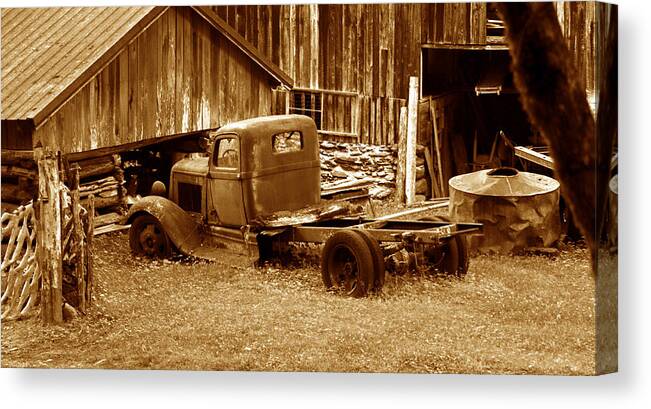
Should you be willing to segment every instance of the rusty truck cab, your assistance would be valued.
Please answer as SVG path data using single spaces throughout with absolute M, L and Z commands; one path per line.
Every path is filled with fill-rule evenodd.
M 320 169 L 317 132 L 314 122 L 309 117 L 298 115 L 282 115 L 249 119 L 224 126 L 216 134 L 209 158 L 186 160 L 174 166 L 170 198 L 186 210 L 202 214 L 209 224 L 232 227 L 254 224 L 257 218 L 267 216 L 279 211 L 291 211 L 320 203 Z M 196 192 L 181 192 L 192 188 Z M 186 199 L 191 196 L 196 199 Z

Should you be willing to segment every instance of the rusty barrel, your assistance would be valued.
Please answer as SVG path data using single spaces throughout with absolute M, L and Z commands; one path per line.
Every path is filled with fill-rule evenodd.
M 549 247 L 559 240 L 561 231 L 559 208 L 560 192 L 560 184 L 554 179 L 543 175 L 519 171 L 513 168 L 496 168 L 459 175 L 449 180 L 450 202 L 449 210 L 451 219 L 455 221 L 472 221 L 484 224 L 484 235 L 471 237 L 471 248 L 484 252 L 508 253 L 530 247 Z

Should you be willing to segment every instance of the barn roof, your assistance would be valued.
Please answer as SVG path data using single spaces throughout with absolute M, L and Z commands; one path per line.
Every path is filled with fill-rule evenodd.
M 118 54 L 120 50 L 166 11 L 167 7 L 69 7 L 65 8 L 25 8 L 1 9 L 1 119 L 6 120 L 33 120 L 36 127 L 48 117 Z M 279 82 L 291 86 L 294 81 L 275 65 L 265 60 L 252 45 L 228 28 L 219 17 L 204 8 L 196 7 L 196 11 Z

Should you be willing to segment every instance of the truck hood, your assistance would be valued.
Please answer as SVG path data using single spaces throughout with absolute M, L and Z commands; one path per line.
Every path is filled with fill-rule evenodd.
M 172 172 L 177 172 L 181 173 L 194 175 L 199 176 L 203 176 L 207 175 L 208 171 L 209 157 L 201 157 L 197 158 L 186 158 L 179 161 L 174 164 L 172 168 Z

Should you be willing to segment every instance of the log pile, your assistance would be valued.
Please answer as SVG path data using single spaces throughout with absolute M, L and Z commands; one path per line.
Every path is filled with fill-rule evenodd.
M 96 227 L 118 222 L 126 209 L 126 191 L 124 187 L 124 176 L 119 155 L 109 155 L 101 157 L 81 160 L 76 162 L 63 163 L 67 171 L 65 179 L 67 184 L 71 183 L 72 170 L 79 166 L 79 175 L 80 181 L 79 190 L 81 202 L 84 207 L 88 207 L 88 199 L 91 194 L 95 197 L 94 205 L 102 214 L 96 218 Z M 10 212 L 16 210 L 19 206 L 27 204 L 36 197 L 38 185 L 38 171 L 33 151 L 24 151 L 2 150 L 2 212 Z
M 340 189 L 358 187 L 368 187 L 370 196 L 375 199 L 385 199 L 391 197 L 395 193 L 396 185 L 397 157 L 397 145 L 385 146 L 368 145 L 357 143 L 342 143 L 326 141 L 322 141 L 320 145 L 321 179 L 322 195 Z M 425 165 L 425 148 L 419 145 L 417 149 L 416 172 L 416 191 L 417 195 L 427 196 L 429 191 Z
M 87 207 L 90 195 L 94 196 L 94 206 L 101 214 L 95 218 L 95 226 L 97 227 L 117 222 L 124 213 L 126 201 L 126 190 L 124 186 L 124 172 L 121 165 L 120 155 L 109 155 L 101 157 L 83 160 L 69 163 L 67 167 L 69 170 L 68 181 L 71 181 L 71 173 L 79 166 L 79 194 L 82 206 Z
M 33 157 L 33 151 L 16 151 L 2 150 L 2 164 L 1 168 L 2 182 L 2 211 L 13 211 L 21 205 L 25 205 L 35 197 L 38 185 L 37 181 L 38 177 L 37 167 Z

